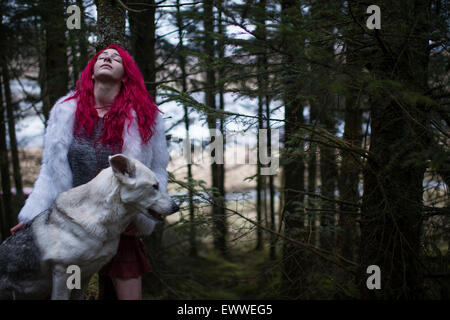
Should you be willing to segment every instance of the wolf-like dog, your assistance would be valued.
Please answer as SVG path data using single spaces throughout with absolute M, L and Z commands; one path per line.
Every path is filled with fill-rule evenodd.
M 160 190 L 157 178 L 151 170 L 137 160 L 119 154 L 109 157 L 110 167 L 103 170 L 90 182 L 62 193 L 57 197 L 51 208 L 39 214 L 22 229 L 5 240 L 0 246 L 0 299 L 68 299 L 83 299 L 86 288 L 91 277 L 110 261 L 117 251 L 120 236 L 139 213 L 143 213 L 156 220 L 161 220 L 180 209 L 166 192 Z M 81 273 L 81 289 L 72 289 L 71 295 L 68 288 L 68 281 L 71 274 L 68 268 L 73 265 L 78 266 Z

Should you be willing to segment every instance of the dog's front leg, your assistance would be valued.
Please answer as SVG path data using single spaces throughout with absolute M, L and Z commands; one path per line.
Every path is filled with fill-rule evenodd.
M 54 300 L 68 300 L 69 298 L 69 290 L 67 286 L 67 282 L 68 276 L 66 269 L 63 265 L 54 265 L 53 269 L 52 280 L 52 292 L 51 299 Z

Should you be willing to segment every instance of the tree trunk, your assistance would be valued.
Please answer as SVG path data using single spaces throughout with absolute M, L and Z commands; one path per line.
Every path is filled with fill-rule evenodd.
M 270 224 L 269 228 L 273 231 L 277 231 L 276 229 L 275 212 L 275 192 L 274 179 L 274 175 L 269 175 L 269 192 L 270 214 Z M 267 132 L 268 137 L 267 141 L 268 155 L 272 155 L 271 147 L 272 143 L 270 118 L 271 114 L 270 107 L 270 98 L 266 93 L 266 114 L 267 122 L 266 126 L 268 131 Z M 271 260 L 276 260 L 276 237 L 274 233 L 270 233 L 270 247 L 269 256 Z M 267 66 L 267 60 L 265 60 L 266 64 Z M 268 81 L 268 79 L 265 80 Z
M 317 202 L 313 195 L 317 193 L 317 150 L 318 150 L 316 142 L 310 142 L 310 146 L 308 154 L 308 188 L 307 207 L 314 210 L 308 211 L 308 242 L 314 245 L 317 245 L 318 238 L 317 233 L 316 221 L 317 217 L 315 209 L 317 208 Z M 317 111 L 314 105 L 310 102 L 310 125 L 315 126 L 317 119 Z
M 343 257 L 353 261 L 355 257 L 355 244 L 358 243 L 357 238 L 358 232 L 356 223 L 356 219 L 358 214 L 359 192 L 359 187 L 361 167 L 361 160 L 358 155 L 349 151 L 342 151 L 342 158 L 339 177 L 339 189 L 340 201 L 340 220 L 339 218 L 340 234 L 338 240 L 339 248 Z M 359 101 L 358 92 L 354 90 L 349 90 L 350 92 L 346 95 L 345 124 L 343 139 L 351 145 L 360 149 L 362 141 L 362 112 L 359 106 Z
M 24 199 L 22 180 L 17 142 L 15 128 L 15 118 L 11 92 L 10 86 L 10 82 L 8 69 L 5 56 L 3 60 L 2 70 L 3 76 L 3 86 L 5 91 L 5 95 L 7 116 L 9 136 L 11 155 L 12 159 L 13 171 L 13 176 L 15 184 L 16 190 L 14 205 L 15 208 L 14 213 L 17 213 L 19 209 L 23 206 L 25 198 Z
M 147 89 L 152 96 L 156 98 L 156 66 L 155 39 L 155 20 L 156 8 L 154 0 L 145 0 L 139 2 L 142 4 L 147 4 L 145 12 L 134 12 L 130 11 L 128 12 L 131 35 L 131 40 L 134 58 L 142 73 L 146 82 Z
M 94 0 L 97 7 L 97 50 L 102 49 L 111 44 L 118 44 L 126 47 L 124 36 L 125 34 L 125 8 L 116 0 Z
M 261 175 L 261 168 L 262 166 L 260 158 L 260 154 L 261 144 L 259 135 L 259 131 L 264 128 L 263 111 L 265 103 L 264 102 L 265 94 L 263 74 L 262 75 L 264 68 L 263 63 L 263 57 L 259 54 L 257 58 L 257 72 L 258 94 L 258 121 L 257 144 L 257 191 L 257 205 L 256 203 L 257 223 L 263 225 L 262 213 L 265 206 L 265 197 L 263 197 L 263 192 L 265 195 L 265 177 Z M 263 246 L 263 234 L 261 228 L 257 228 L 257 240 L 256 249 L 261 250 Z M 260 35 L 263 32 L 259 26 L 255 32 Z
M 78 51 L 78 41 L 79 37 L 78 34 L 81 30 L 74 29 L 72 30 L 68 30 L 69 43 L 68 47 L 70 48 L 69 61 L 72 70 L 71 75 L 71 80 L 68 85 L 71 87 L 75 86 L 77 80 L 78 80 L 82 67 L 79 62 Z M 67 7 L 71 5 L 70 0 L 65 0 L 65 6 Z
M 89 61 L 88 48 L 89 43 L 87 37 L 86 37 L 88 33 L 87 27 L 85 19 L 85 9 L 83 4 L 83 0 L 76 0 L 77 5 L 80 9 L 81 21 L 80 27 L 82 28 L 79 30 L 77 30 L 78 40 L 78 50 L 80 55 L 78 59 L 78 63 L 80 70 L 80 71 L 86 66 Z
M 426 164 L 426 153 L 428 146 L 423 130 L 428 124 L 428 114 L 422 104 L 412 102 L 403 96 L 402 92 L 415 92 L 423 95 L 427 90 L 428 49 L 429 30 L 428 1 L 403 0 L 398 2 L 384 1 L 383 14 L 391 18 L 383 21 L 383 31 L 369 34 L 375 36 L 373 41 L 378 47 L 372 54 L 372 77 L 382 85 L 370 93 L 371 103 L 371 124 L 370 157 L 364 170 L 364 189 L 361 224 L 360 277 L 360 290 L 363 298 L 402 299 L 421 299 L 424 293 L 423 280 L 423 270 L 419 260 L 421 247 L 420 240 L 422 226 L 421 213 L 423 202 L 423 181 Z M 370 265 L 377 265 L 381 268 L 382 290 L 368 290 L 366 283 L 368 276 L 365 269 Z M 399 35 L 394 38 L 386 36 L 395 31 Z M 395 88 L 390 86 L 393 80 L 396 84 Z
M 14 224 L 14 220 L 13 213 L 11 188 L 9 168 L 8 152 L 7 148 L 6 135 L 6 131 L 5 110 L 3 100 L 3 95 L 0 89 L 0 156 L 1 156 L 0 163 L 0 167 L 2 190 L 2 199 L 4 212 L 4 216 L 2 218 L 2 240 L 6 239 L 10 234 L 9 230 Z M 1 89 L 1 80 L 0 78 L 0 87 Z
M 189 134 L 190 127 L 190 123 L 188 106 L 184 104 L 184 120 L 186 135 L 186 140 L 190 145 L 186 145 L 188 156 L 187 170 L 189 187 L 188 192 L 189 214 L 189 238 L 190 250 L 189 252 L 190 256 L 195 257 L 198 255 L 198 251 L 196 237 L 196 225 L 195 212 L 193 188 L 192 161 L 192 151 Z M 181 79 L 182 83 L 182 92 L 187 93 L 187 83 L 186 60 L 184 53 L 183 33 L 184 27 L 180 7 L 180 0 L 177 0 L 177 12 L 176 17 L 179 41 L 179 52 L 178 59 L 180 68 L 182 75 Z
M 67 29 L 65 17 L 65 8 L 63 0 L 56 2 L 48 0 L 40 0 L 40 9 L 43 25 L 45 32 L 45 67 L 43 87 L 41 88 L 43 103 L 43 114 L 46 121 L 48 121 L 50 110 L 56 101 L 67 93 L 68 87 L 68 65 L 66 51 L 67 45 L 65 33 Z
M 75 85 L 82 71 L 86 66 L 89 60 L 87 47 L 89 43 L 86 36 L 88 33 L 87 27 L 85 19 L 85 10 L 83 0 L 76 0 L 76 5 L 80 10 L 80 29 L 69 30 L 70 48 L 71 53 L 72 77 L 73 84 Z M 66 8 L 71 4 L 71 0 L 66 0 Z
M 263 206 L 262 205 L 263 199 L 262 195 L 263 189 L 263 178 L 260 174 L 261 166 L 259 159 L 259 147 L 260 143 L 259 138 L 259 134 L 257 140 L 257 154 L 258 152 L 257 161 L 257 175 L 256 180 L 257 178 L 256 193 L 256 222 L 262 226 L 262 210 Z M 263 233 L 261 228 L 256 228 L 256 245 L 255 250 L 261 250 L 263 245 Z M 262 106 L 258 105 L 258 114 L 260 113 L 259 109 Z M 260 128 L 260 122 L 258 119 L 258 128 Z
M 259 131 L 264 128 L 264 121 L 263 117 L 267 90 L 265 70 L 266 58 L 264 53 L 257 53 L 257 67 L 258 103 L 258 122 L 257 145 L 257 207 L 256 205 L 257 213 L 257 223 L 263 225 L 262 215 L 263 209 L 266 209 L 266 188 L 265 183 L 266 177 L 261 175 L 261 168 L 262 166 L 260 158 L 260 150 L 261 148 L 259 135 Z M 265 14 L 266 0 L 259 0 L 257 7 L 258 11 L 255 11 L 257 26 L 255 33 L 258 40 L 262 41 L 266 37 L 265 18 Z M 261 229 L 257 227 L 257 242 L 256 249 L 261 250 L 263 246 L 263 233 Z
M 298 125 L 304 124 L 303 111 L 303 102 L 299 98 L 298 93 L 301 89 L 295 69 L 295 58 L 304 47 L 297 39 L 292 39 L 290 35 L 282 35 L 284 50 L 287 54 L 284 58 L 285 69 L 284 74 L 284 87 L 285 121 L 283 166 L 284 184 L 284 231 L 286 236 L 304 242 L 304 223 L 305 219 L 304 212 L 304 174 L 305 168 L 303 154 L 303 146 L 302 133 Z M 302 266 L 308 261 L 304 261 L 304 250 L 286 240 L 283 244 L 283 291 L 285 296 L 291 298 L 298 298 L 305 290 L 304 276 L 302 272 Z M 301 14 L 299 2 L 294 0 L 283 0 L 282 5 L 282 23 L 293 24 L 295 29 L 296 20 Z
M 356 222 L 359 215 L 360 191 L 359 193 L 360 181 L 360 176 L 363 164 L 362 160 L 359 154 L 350 150 L 340 150 L 341 162 L 338 182 L 339 196 L 341 202 L 339 204 L 340 213 L 339 218 L 339 230 L 337 241 L 339 251 L 342 256 L 352 261 L 355 261 L 356 255 L 356 244 L 360 243 L 359 234 L 359 227 Z M 364 63 L 364 57 L 358 54 L 358 48 L 355 43 L 362 40 L 359 31 L 359 27 L 355 24 L 342 29 L 345 39 L 345 63 L 344 67 L 346 71 L 347 77 L 344 81 L 345 89 L 345 105 L 344 118 L 345 124 L 343 136 L 343 140 L 349 145 L 358 149 L 362 147 L 362 112 L 361 108 L 364 84 L 357 80 L 362 71 L 361 67 Z M 358 15 L 360 19 L 364 19 L 364 13 L 359 11 Z
M 210 130 L 217 130 L 217 117 L 215 113 L 216 107 L 215 96 L 216 98 L 216 79 L 214 67 L 212 63 L 214 59 L 215 50 L 214 49 L 214 40 L 211 34 L 211 30 L 214 30 L 214 23 L 213 0 L 204 0 L 203 4 L 204 42 L 204 51 L 206 55 L 205 61 L 206 69 L 205 100 L 205 104 L 209 110 L 207 116 L 207 122 Z M 222 171 L 218 163 L 215 160 L 211 165 L 213 196 L 212 215 L 214 230 L 213 229 L 214 239 L 214 247 L 224 256 L 228 256 L 227 240 L 227 223 L 224 208 L 225 202 L 223 197 L 224 191 L 221 185 L 222 177 Z M 211 137 L 211 144 L 215 140 Z M 213 157 L 217 154 L 214 152 Z
M 221 245 L 224 249 L 221 250 L 224 256 L 228 256 L 228 252 L 226 238 L 227 231 L 226 216 L 225 181 L 225 163 L 226 141 L 225 119 L 223 111 L 225 111 L 225 107 L 224 94 L 225 90 L 223 82 L 225 78 L 225 69 L 223 63 L 218 69 L 218 78 L 221 80 L 216 84 L 218 85 L 219 101 L 219 109 L 221 112 L 219 118 L 219 128 L 223 141 L 223 159 L 222 163 L 217 164 L 218 168 L 218 176 L 217 180 L 219 192 L 219 198 L 222 202 L 219 209 L 220 215 L 224 221 L 220 223 L 219 228 L 224 236 Z M 227 0 L 219 0 L 217 3 L 218 12 L 217 33 L 222 36 L 217 42 L 218 57 L 220 62 L 224 61 L 225 53 L 225 45 L 222 37 L 225 37 L 225 32 L 222 17 L 222 6 Z
M 312 37 L 311 41 L 321 41 L 322 43 L 315 53 L 315 60 L 318 64 L 312 66 L 316 77 L 313 90 L 316 96 L 314 106 L 316 110 L 320 126 L 330 134 L 334 135 L 336 131 L 335 126 L 335 114 L 333 110 L 336 109 L 336 102 L 335 95 L 331 92 L 329 84 L 334 80 L 333 75 L 328 69 L 324 69 L 321 65 L 333 65 L 335 51 L 334 50 L 335 40 L 329 37 L 335 27 L 332 23 L 335 14 L 340 8 L 340 1 L 334 1 L 318 0 L 313 2 L 311 9 L 312 18 L 319 27 Z M 320 154 L 320 180 L 321 184 L 320 191 L 322 196 L 321 203 L 320 222 L 319 239 L 320 247 L 326 250 L 332 250 L 335 244 L 334 238 L 335 232 L 335 204 L 334 200 L 337 181 L 336 149 L 323 144 L 319 144 Z
M 70 54 L 71 58 L 70 63 L 72 68 L 71 81 L 69 84 L 71 87 L 75 85 L 77 80 L 78 80 L 80 73 L 80 66 L 77 55 L 77 51 L 78 51 L 76 43 L 77 42 L 74 34 L 73 31 L 69 31 L 70 47 Z
M 335 202 L 333 201 L 335 194 L 337 173 L 336 158 L 336 149 L 321 144 L 320 147 L 320 162 L 321 190 L 321 195 L 329 200 L 322 200 L 320 219 L 320 248 L 331 251 L 335 244 L 334 240 L 335 228 Z M 330 94 L 324 93 L 320 100 L 320 104 L 321 108 L 319 117 L 321 125 L 331 133 L 335 133 L 334 118 L 334 114 L 331 110 L 332 104 Z
M 343 257 L 353 261 L 355 260 L 355 244 L 360 242 L 358 238 L 358 229 L 356 224 L 356 220 L 359 210 L 358 204 L 360 199 L 359 189 L 362 164 L 362 159 L 357 153 L 346 150 L 341 150 L 341 163 L 338 184 L 340 200 L 340 214 L 339 225 L 340 229 L 337 241 L 340 253 Z M 349 145 L 360 149 L 362 145 L 362 126 L 361 91 L 355 88 L 355 78 L 349 76 L 346 86 L 345 103 L 345 124 L 343 138 Z M 358 66 L 356 52 L 353 44 L 350 41 L 346 46 L 346 65 L 348 74 L 360 74 L 361 70 Z

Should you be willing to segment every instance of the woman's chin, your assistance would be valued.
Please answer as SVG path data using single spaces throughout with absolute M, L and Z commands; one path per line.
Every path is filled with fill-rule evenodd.
M 94 80 L 98 82 L 119 82 L 122 80 L 121 77 L 118 77 L 111 72 L 111 70 L 107 69 L 103 69 L 94 75 Z

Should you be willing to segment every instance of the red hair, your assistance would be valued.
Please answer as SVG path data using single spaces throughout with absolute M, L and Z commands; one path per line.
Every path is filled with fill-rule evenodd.
M 112 44 L 107 47 L 99 51 L 89 62 L 81 74 L 76 83 L 74 94 L 65 100 L 76 99 L 77 103 L 76 115 L 74 127 L 74 133 L 76 136 L 91 135 L 96 123 L 98 119 L 98 114 L 95 108 L 94 89 L 94 82 L 92 79 L 95 64 L 99 55 L 106 49 L 116 49 L 121 56 L 124 69 L 124 75 L 121 88 L 110 108 L 104 116 L 104 124 L 100 140 L 103 145 L 112 147 L 114 151 L 121 151 L 123 144 L 123 132 L 126 120 L 129 119 L 129 127 L 133 118 L 132 113 L 132 109 L 136 112 L 140 135 L 143 143 L 148 143 L 152 136 L 156 117 L 159 110 L 156 105 L 152 97 L 146 89 L 143 77 L 139 69 L 131 56 L 125 49 L 116 44 Z

